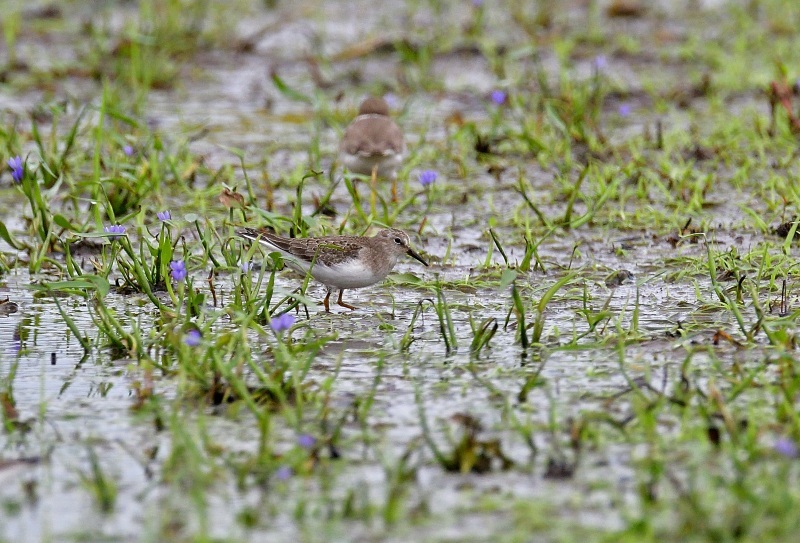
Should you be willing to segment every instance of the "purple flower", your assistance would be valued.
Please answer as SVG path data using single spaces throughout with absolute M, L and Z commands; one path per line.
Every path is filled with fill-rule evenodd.
M 197 347 L 201 342 L 202 336 L 199 330 L 195 329 L 190 329 L 185 335 L 183 341 L 185 344 L 191 347 Z
M 800 451 L 798 450 L 798 446 L 791 438 L 785 437 L 780 437 L 775 443 L 774 450 L 779 454 L 785 457 L 790 458 L 796 458 L 800 455 Z
M 507 92 L 500 90 L 495 90 L 491 92 L 490 99 L 497 105 L 501 105 L 505 103 L 507 99 Z
M 174 260 L 169 264 L 170 268 L 170 274 L 172 279 L 179 282 L 185 280 L 188 274 L 186 269 L 185 262 L 181 260 Z
M 472 0 L 472 3 L 473 7 L 478 8 L 482 7 L 483 5 L 483 0 Z
M 171 220 L 171 214 L 169 210 L 167 210 L 163 211 L 157 212 L 157 218 L 161 220 L 162 222 Z
M 20 183 L 24 176 L 25 170 L 25 166 L 22 158 L 18 155 L 8 160 L 7 163 L 12 172 L 12 178 L 15 183 Z
M 248 262 L 243 262 L 241 265 L 241 269 L 243 273 L 247 273 L 251 271 L 252 270 L 254 266 L 252 262 L 250 261 L 246 261 Z
M 631 113 L 631 106 L 627 104 L 621 104 L 618 109 L 618 112 L 620 116 L 625 117 L 629 116 Z
M 315 445 L 316 441 L 314 437 L 309 434 L 302 434 L 298 437 L 297 442 L 299 446 L 305 449 L 311 449 Z
M 394 110 L 398 108 L 399 104 L 399 100 L 397 96 L 393 93 L 386 93 L 383 97 L 384 101 L 386 102 L 390 109 Z
M 281 315 L 272 319 L 271 324 L 272 329 L 277 333 L 279 333 L 291 328 L 295 321 L 294 315 L 285 313 Z
M 419 175 L 419 183 L 424 187 L 428 186 L 435 182 L 438 177 L 438 173 L 434 170 L 423 170 Z
M 122 149 L 125 155 L 130 157 L 135 153 L 134 148 L 130 145 L 125 144 Z
M 14 330 L 12 338 L 12 348 L 16 356 L 20 353 L 22 345 L 20 330 L 18 325 Z
M 599 55 L 594 58 L 592 62 L 592 66 L 598 73 L 603 71 L 607 68 L 608 64 L 607 57 L 604 55 Z
M 126 230 L 125 226 L 119 225 L 112 225 L 104 227 L 104 232 L 108 234 L 109 240 L 113 241 L 121 237 L 125 234 Z
M 286 481 L 292 477 L 294 473 L 293 469 L 290 466 L 282 465 L 275 471 L 274 475 L 277 480 L 282 481 Z

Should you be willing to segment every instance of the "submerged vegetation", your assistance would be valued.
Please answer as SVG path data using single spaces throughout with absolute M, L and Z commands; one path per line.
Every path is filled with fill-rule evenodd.
M 797 367 L 800 90 L 800 9 L 792 0 L 566 3 L 503 1 L 373 3 L 152 1 L 99 3 L 10 1 L 0 21 L 6 47 L 0 51 L 0 245 L 0 483 L 0 542 L 41 541 L 695 541 L 795 541 L 800 503 L 800 372 Z M 432 266 L 399 265 L 384 283 L 353 294 L 358 311 L 322 312 L 322 287 L 234 234 L 244 224 L 298 237 L 365 233 L 377 227 L 401 228 Z M 364 95 L 383 95 L 407 135 L 408 152 L 395 187 L 346 172 L 336 159 L 338 140 Z

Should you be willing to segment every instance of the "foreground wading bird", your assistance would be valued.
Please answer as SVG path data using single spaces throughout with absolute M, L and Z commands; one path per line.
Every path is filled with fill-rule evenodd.
M 353 310 L 357 308 L 342 301 L 343 290 L 370 286 L 384 279 L 392 270 L 402 256 L 407 255 L 428 266 L 427 262 L 415 251 L 410 247 L 410 240 L 405 232 L 395 229 L 386 229 L 379 231 L 374 237 L 358 236 L 336 236 L 309 238 L 285 238 L 266 231 L 246 228 L 236 233 L 243 238 L 260 243 L 269 250 L 280 253 L 290 267 L 302 273 L 310 273 L 312 277 L 327 286 L 327 293 L 323 303 L 326 311 L 330 313 L 329 302 L 331 292 L 335 289 L 339 289 L 338 305 Z

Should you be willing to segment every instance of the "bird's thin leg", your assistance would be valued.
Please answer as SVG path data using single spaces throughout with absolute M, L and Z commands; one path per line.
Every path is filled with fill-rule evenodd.
M 375 164 L 372 170 L 371 177 L 371 193 L 370 198 L 371 210 L 374 216 L 376 210 L 377 188 L 377 184 L 378 164 Z
M 324 299 L 323 303 L 326 313 L 330 313 L 329 303 L 329 299 L 331 294 L 331 290 L 328 290 Z
M 392 182 L 391 191 L 392 198 L 391 202 L 393 203 L 397 203 L 398 201 L 397 188 L 397 177 L 396 175 L 392 178 Z
M 344 289 L 340 289 L 338 298 L 337 303 L 339 305 L 348 309 L 352 310 L 356 310 L 357 308 L 344 302 L 342 299 Z

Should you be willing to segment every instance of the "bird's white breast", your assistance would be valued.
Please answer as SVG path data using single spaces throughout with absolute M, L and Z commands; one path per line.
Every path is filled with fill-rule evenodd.
M 340 289 L 349 289 L 367 287 L 383 279 L 386 274 L 377 274 L 369 267 L 357 260 L 353 259 L 330 267 L 324 265 L 319 262 L 315 263 L 311 271 L 313 277 L 318 281 L 328 286 Z

